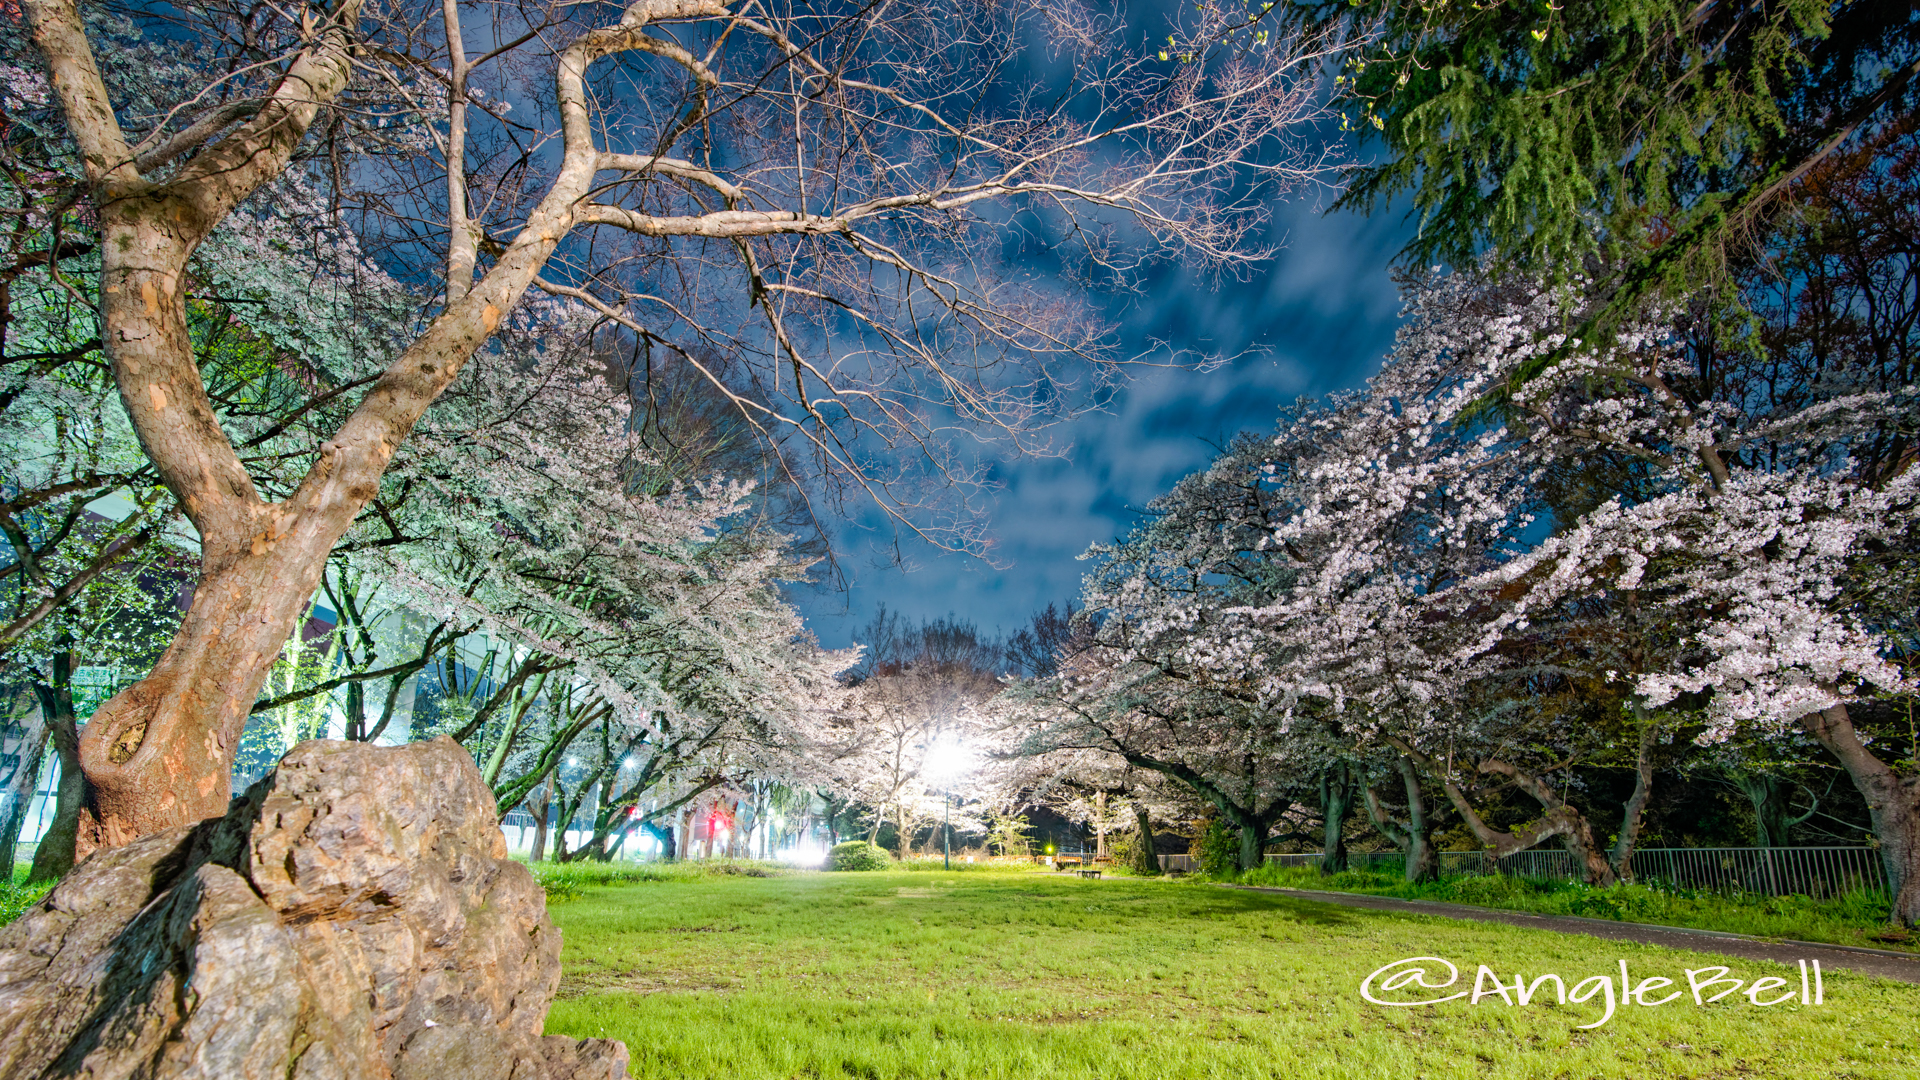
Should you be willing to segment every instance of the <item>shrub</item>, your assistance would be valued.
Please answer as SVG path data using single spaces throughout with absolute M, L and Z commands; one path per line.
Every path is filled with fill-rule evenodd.
M 1211 819 L 1200 841 L 1199 859 L 1202 872 L 1211 876 L 1231 879 L 1240 872 L 1240 838 L 1238 832 L 1220 818 Z
M 836 846 L 829 851 L 828 869 L 834 871 L 863 871 L 888 869 L 893 861 L 889 853 L 877 845 L 863 841 L 849 841 Z
M 965 855 L 955 853 L 949 863 L 940 855 L 921 855 L 891 863 L 891 869 L 926 872 L 971 872 L 992 869 L 1005 869 L 1009 866 L 1019 870 L 1031 869 L 1031 863 L 1024 861 L 1010 861 L 997 864 L 991 861 L 981 859 L 977 856 L 975 862 L 968 862 Z

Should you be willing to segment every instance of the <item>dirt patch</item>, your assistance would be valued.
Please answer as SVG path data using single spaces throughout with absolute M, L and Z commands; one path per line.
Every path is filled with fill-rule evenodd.
M 657 973 L 584 971 L 577 973 L 569 972 L 563 975 L 557 994 L 557 998 L 575 998 L 593 994 L 614 993 L 628 993 L 640 995 L 706 993 L 728 994 L 737 990 L 740 984 L 735 980 L 718 980 L 704 976 L 679 977 Z

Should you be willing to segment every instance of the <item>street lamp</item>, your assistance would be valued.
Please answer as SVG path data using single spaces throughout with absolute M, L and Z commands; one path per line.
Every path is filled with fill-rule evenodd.
M 944 732 L 929 743 L 922 775 L 943 790 L 943 869 L 951 870 L 951 826 L 950 821 L 952 784 L 969 770 L 971 764 L 967 750 L 956 736 Z

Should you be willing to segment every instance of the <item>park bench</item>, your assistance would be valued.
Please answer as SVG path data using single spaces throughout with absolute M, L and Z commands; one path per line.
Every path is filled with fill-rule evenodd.
M 1084 878 L 1097 879 L 1101 878 L 1102 874 L 1101 870 L 1097 868 L 1084 868 L 1077 871 L 1080 877 Z

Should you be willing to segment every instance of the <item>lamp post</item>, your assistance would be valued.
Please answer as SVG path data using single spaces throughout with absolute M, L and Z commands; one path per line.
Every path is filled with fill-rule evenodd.
M 943 869 L 951 870 L 951 815 L 952 785 L 968 770 L 967 752 L 952 732 L 942 732 L 926 746 L 927 755 L 922 774 L 926 780 L 941 786 L 943 794 Z

